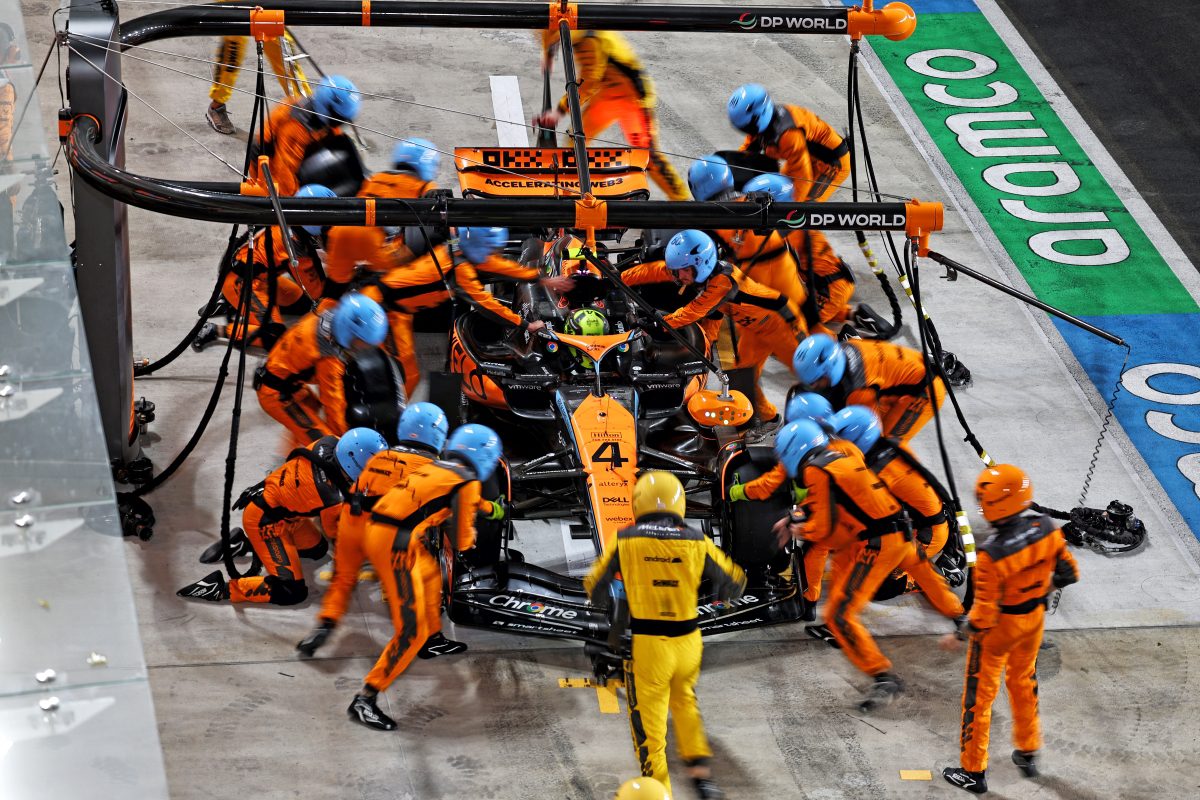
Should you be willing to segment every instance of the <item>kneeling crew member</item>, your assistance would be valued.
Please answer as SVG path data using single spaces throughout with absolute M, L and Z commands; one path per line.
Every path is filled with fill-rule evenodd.
M 803 551 L 804 583 L 803 597 L 806 602 L 804 621 L 813 621 L 815 617 L 815 606 L 821 595 L 821 584 L 830 551 L 828 545 L 809 542 Z M 828 400 L 816 393 L 800 392 L 791 397 L 785 408 L 785 424 L 804 419 L 817 423 L 823 431 L 832 434 L 834 417 L 834 412 Z M 780 461 L 774 467 L 747 483 L 735 483 L 730 487 L 729 498 L 730 502 L 766 500 L 788 482 L 788 472 Z M 803 504 L 807 490 L 794 482 L 790 482 L 790 491 L 795 504 Z M 831 438 L 828 446 L 834 450 L 851 452 L 843 439 Z M 824 634 L 823 625 L 812 631 L 813 635 L 828 639 Z
M 975 572 L 975 596 L 966 627 L 959 630 L 958 639 L 969 634 L 964 685 L 961 736 L 961 766 L 943 769 L 943 777 L 953 785 L 979 795 L 987 791 L 986 776 L 992 707 L 1003 671 L 1013 719 L 1014 763 L 1025 777 L 1037 777 L 1037 754 L 1042 744 L 1036 663 L 1043 635 L 1046 601 L 1050 592 L 1078 582 L 1078 569 L 1061 531 L 1047 516 L 1023 514 L 1033 503 L 1033 487 L 1025 471 L 1011 465 L 998 465 L 983 470 L 976 482 L 976 495 L 985 518 L 996 531 L 979 549 Z M 953 633 L 943 639 L 947 649 L 958 646 Z
M 372 455 L 387 447 L 381 434 L 366 428 L 354 428 L 340 438 L 330 436 L 321 438 L 310 446 L 293 451 L 286 462 L 261 482 L 243 492 L 234 505 L 234 509 L 243 509 L 241 530 L 234 529 L 230 544 L 238 554 L 247 539 L 268 575 L 237 578 L 227 584 L 221 571 L 217 571 L 177 592 L 179 596 L 205 600 L 295 605 L 307 599 L 308 590 L 299 561 L 300 557 L 319 560 L 328 552 L 328 542 L 310 520 L 319 515 L 333 539 L 338 510 L 351 483 L 356 480 Z
M 716 245 L 708 235 L 699 230 L 685 230 L 673 235 L 666 246 L 665 261 L 647 262 L 621 273 L 622 280 L 630 286 L 669 281 L 683 286 L 700 285 L 700 293 L 686 305 L 664 316 L 663 321 L 673 329 L 699 322 L 710 342 L 717 342 L 720 350 L 722 320 L 712 320 L 714 314 L 726 315 L 733 326 L 729 338 L 734 352 L 727 358 L 734 364 L 727 371 L 746 370 L 753 380 L 754 401 L 760 434 L 776 428 L 781 420 L 776 408 L 760 389 L 759 379 L 767 358 L 772 355 L 787 365 L 792 343 L 804 335 L 805 329 L 797 307 L 779 293 L 748 278 L 736 267 L 718 260 Z
M 812 334 L 796 348 L 792 363 L 794 371 L 801 383 L 825 396 L 838 409 L 851 405 L 866 406 L 875 412 L 882 424 L 882 435 L 907 444 L 933 416 L 934 408 L 930 402 L 927 380 L 927 364 L 921 352 L 882 341 L 855 339 L 840 343 L 825 334 Z M 933 382 L 938 409 L 945 399 L 945 385 L 940 377 L 934 375 Z
M 780 171 L 794 182 L 794 202 L 826 201 L 850 174 L 849 145 L 832 127 L 809 109 L 792 105 L 777 105 L 764 87 L 758 84 L 745 84 L 734 91 L 728 103 L 728 116 L 733 126 L 748 135 L 740 150 L 767 155 L 765 156 L 784 162 Z
M 495 470 L 503 449 L 496 433 L 483 425 L 469 424 L 457 428 L 449 438 L 443 456 L 410 474 L 403 482 L 388 492 L 375 506 L 366 530 L 364 551 L 378 575 L 388 605 L 394 634 L 347 710 L 351 719 L 375 730 L 391 731 L 397 724 L 377 706 L 377 696 L 404 672 L 430 635 L 429 617 L 441 614 L 441 594 L 427 595 L 425 587 L 432 581 L 432 572 L 440 583 L 442 550 L 449 545 L 456 553 L 471 549 L 475 543 L 474 521 L 480 503 L 481 481 L 487 480 Z
M 280 227 L 271 226 L 272 260 L 267 257 L 267 231 L 260 229 L 255 235 L 252 246 L 246 243 L 234 254 L 231 268 L 222 285 L 222 299 L 233 315 L 229 322 L 220 327 L 214 323 L 204 323 L 192 344 L 193 349 L 200 351 L 215 341 L 233 339 L 240 344 L 244 337 L 252 346 L 256 341 L 269 351 L 284 331 L 282 315 L 299 316 L 313 310 L 313 300 L 322 297 L 325 282 L 321 275 L 319 265 L 302 253 L 315 251 L 303 247 L 297 227 L 290 229 L 293 247 L 300 264 L 290 264 L 288 251 Z M 302 186 L 295 196 L 327 198 L 337 196 L 329 189 L 317 183 Z M 244 283 L 248 277 L 251 281 L 251 293 L 245 319 L 238 319 L 235 312 L 240 308 Z M 270 300 L 270 275 L 275 272 L 276 291 L 275 304 L 269 320 L 265 319 Z M 303 226 L 303 231 L 311 237 L 320 237 L 320 226 Z M 293 273 L 300 281 L 291 278 Z
M 307 316 L 284 334 L 271 350 L 264 365 L 256 371 L 254 385 L 260 404 L 266 413 L 285 426 L 299 444 L 307 444 L 327 435 L 336 435 L 346 430 L 346 403 L 343 382 L 347 360 L 352 352 L 380 345 L 387 335 L 387 316 L 378 303 L 363 295 L 352 294 L 345 297 L 334 309 Z M 319 398 L 305 385 L 315 380 L 319 389 Z
M 683 487 L 675 476 L 662 472 L 648 472 L 636 481 L 632 499 L 635 524 L 619 531 L 613 543 L 585 579 L 584 586 L 594 604 L 607 604 L 614 581 L 623 581 L 631 618 L 632 654 L 625 671 L 631 730 L 643 774 L 670 788 L 665 751 L 668 710 L 674 721 L 676 743 L 701 798 L 719 798 L 724 796 L 712 780 L 707 762 L 712 754 L 702 725 L 694 690 L 701 666 L 702 644 L 697 622 L 698 588 L 703 577 L 709 577 L 716 592 L 724 598 L 740 596 L 745 586 L 745 573 L 707 537 L 683 524 L 686 501 Z

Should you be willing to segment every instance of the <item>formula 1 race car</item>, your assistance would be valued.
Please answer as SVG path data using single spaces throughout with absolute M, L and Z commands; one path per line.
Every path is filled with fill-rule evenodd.
M 753 507 L 730 514 L 723 499 L 736 469 L 740 481 L 753 477 L 755 465 L 770 457 L 770 448 L 744 448 L 740 436 L 753 411 L 742 393 L 704 388 L 710 371 L 705 338 L 695 325 L 672 333 L 654 319 L 658 315 L 617 279 L 615 257 L 622 266 L 639 260 L 635 252 L 611 250 L 588 266 L 564 257 L 561 241 L 522 246 L 524 255 L 544 253 L 539 262 L 550 274 L 574 274 L 575 288 L 560 296 L 538 286 L 520 286 L 512 298 L 512 306 L 531 310 L 549 326 L 527 343 L 523 334 L 506 331 L 481 312 L 470 311 L 455 320 L 450 347 L 450 366 L 458 396 L 434 398 L 464 421 L 480 421 L 499 431 L 507 456 L 500 484 L 489 488 L 510 498 L 509 526 L 481 533 L 476 551 L 458 567 L 451 590 L 450 615 L 453 622 L 527 634 L 576 639 L 588 643 L 600 674 L 613 663 L 618 643 L 608 637 L 623 630 L 607 610 L 589 604 L 579 579 L 530 563 L 509 546 L 513 520 L 559 519 L 568 521 L 591 541 L 593 558 L 612 545 L 617 530 L 632 523 L 631 490 L 641 470 L 667 470 L 680 478 L 688 493 L 688 513 L 746 569 L 751 581 L 744 596 L 727 604 L 710 595 L 700 599 L 701 630 L 709 633 L 803 619 L 805 612 L 795 554 L 778 550 L 771 527 L 790 504 L 739 504 Z

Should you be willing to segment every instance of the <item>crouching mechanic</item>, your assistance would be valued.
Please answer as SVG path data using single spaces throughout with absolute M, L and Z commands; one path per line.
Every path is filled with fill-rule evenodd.
M 830 125 L 808 109 L 799 106 L 776 104 L 763 86 L 751 83 L 738 87 L 728 101 L 728 117 L 733 126 L 748 135 L 740 150 L 767 155 L 765 156 L 784 162 L 780 171 L 794 182 L 794 201 L 826 201 L 850 174 L 849 144 Z
M 441 594 L 428 595 L 425 588 L 436 578 L 440 582 L 443 561 L 454 557 L 444 549 L 450 546 L 455 553 L 471 549 L 475 543 L 474 521 L 480 504 L 481 483 L 493 474 L 503 450 L 497 433 L 485 426 L 469 423 L 456 429 L 448 439 L 443 457 L 419 468 L 377 502 L 367 525 L 363 550 L 380 578 L 381 587 L 388 604 L 394 634 L 347 710 L 351 719 L 375 730 L 394 731 L 396 723 L 378 707 L 377 696 L 402 674 L 430 636 L 429 619 L 441 613 Z
M 808 542 L 802 554 L 804 585 L 802 596 L 805 602 L 804 621 L 815 621 L 815 607 L 820 598 L 824 573 L 830 550 L 827 544 Z M 816 393 L 803 392 L 792 395 L 785 407 L 785 424 L 802 420 L 812 421 L 828 434 L 833 432 L 834 411 L 828 400 Z M 766 500 L 788 482 L 788 473 L 782 462 L 777 462 L 774 467 L 746 483 L 735 482 L 730 486 L 729 500 L 733 502 Z M 790 492 L 796 506 L 803 503 L 807 493 L 803 486 L 791 481 Z M 808 626 L 809 634 L 832 643 L 832 637 L 823 626 Z M 842 439 L 831 438 L 828 446 L 836 451 L 849 450 Z
M 642 773 L 670 788 L 665 750 L 668 711 L 674 720 L 676 745 L 701 798 L 719 798 L 724 796 L 712 779 L 708 761 L 712 754 L 705 734 L 694 691 L 701 665 L 702 643 L 697 621 L 698 589 L 702 578 L 709 577 L 716 592 L 725 599 L 742 595 L 746 580 L 744 572 L 705 535 L 684 525 L 686 498 L 681 482 L 666 472 L 647 472 L 635 483 L 632 500 L 635 524 L 619 531 L 610 549 L 599 559 L 583 583 L 593 604 L 608 604 L 611 591 L 620 580 L 629 604 L 633 653 L 624 668 L 631 730 Z
M 916 545 L 898 566 L 895 574 L 900 580 L 900 588 L 879 596 L 882 600 L 905 591 L 910 578 L 940 614 L 956 621 L 964 614 L 963 606 L 944 578 L 932 565 L 932 560 L 943 548 L 948 538 L 948 524 L 943 499 L 933 487 L 938 483 L 909 450 L 895 441 L 882 437 L 880 423 L 872 410 L 862 406 L 850 406 L 834 415 L 834 428 L 837 436 L 854 444 L 863 453 L 866 466 L 881 479 L 888 490 L 904 507 L 912 527 L 915 531 Z
M 362 263 L 371 271 L 384 272 L 412 260 L 417 242 L 412 242 L 412 248 L 396 231 L 376 226 L 336 226 L 329 229 L 326 244 L 324 297 L 336 300 L 349 290 L 355 279 L 357 267 Z M 359 197 L 380 199 L 416 199 L 438 188 L 434 181 L 440 164 L 440 154 L 433 143 L 425 139 L 410 137 L 396 143 L 392 153 L 393 169 L 376 173 L 367 178 L 357 193 Z M 424 238 L 420 228 L 416 228 L 415 239 Z
M 1046 601 L 1050 592 L 1078 582 L 1078 569 L 1060 529 L 1045 515 L 1024 515 L 1033 503 L 1033 487 L 1026 473 L 1017 467 L 1003 464 L 987 468 L 978 476 L 975 489 L 984 517 L 993 526 L 995 533 L 979 548 L 975 571 L 975 597 L 966 626 L 944 638 L 943 647 L 955 649 L 959 639 L 969 635 L 964 684 L 960 749 L 962 766 L 943 769 L 943 777 L 951 784 L 976 794 L 985 793 L 991 713 L 1003 670 L 1013 719 L 1014 763 L 1025 777 L 1037 777 L 1037 753 L 1043 743 L 1038 707 L 1037 657 L 1043 636 Z
M 664 316 L 663 321 L 673 329 L 699 322 L 710 342 L 716 342 L 720 353 L 728 341 L 733 353 L 722 353 L 722 364 L 733 363 L 728 370 L 732 378 L 746 379 L 752 386 L 759 434 L 778 428 L 781 420 L 776 408 L 760 389 L 759 379 L 767 358 L 772 355 L 787 365 L 795 348 L 794 343 L 806 333 L 798 309 L 785 297 L 747 277 L 736 267 L 718 260 L 716 245 L 708 235 L 698 230 L 685 230 L 673 235 L 666 246 L 665 261 L 647 262 L 621 273 L 622 280 L 630 286 L 669 281 L 683 286 L 700 285 L 699 294 L 684 306 Z M 724 337 L 722 317 L 712 320 L 712 315 L 724 315 L 731 323 L 728 339 Z M 740 377 L 734 374 L 737 370 L 744 370 Z
M 308 315 L 283 335 L 271 350 L 264 365 L 255 371 L 254 386 L 259 402 L 266 413 L 286 427 L 297 444 L 307 444 L 327 435 L 337 435 L 346 429 L 346 402 L 343 382 L 347 360 L 353 352 L 380 345 L 387 335 L 387 316 L 378 303 L 363 295 L 349 294 L 332 310 Z M 315 380 L 319 390 L 319 398 L 306 385 Z
M 750 229 L 714 230 L 712 236 L 723 244 L 730 259 L 746 276 L 767 287 L 779 292 L 798 308 L 803 308 L 807 298 L 807 292 L 800 278 L 800 271 L 782 233 L 778 231 L 756 232 Z M 695 199 L 703 201 L 719 201 L 735 199 L 734 178 L 731 168 L 721 156 L 713 154 L 693 163 L 688 173 L 689 186 Z M 788 186 L 788 198 L 790 202 L 791 183 L 784 179 Z M 760 180 L 760 176 L 748 182 L 747 187 Z
M 501 227 L 474 227 L 460 229 L 457 244 L 438 245 L 430 253 L 389 271 L 371 292 L 379 291 L 388 314 L 392 334 L 385 348 L 397 358 L 404 370 L 406 390 L 411 394 L 419 381 L 420 373 L 413 338 L 413 317 L 419 311 L 436 307 L 450 299 L 450 291 L 454 292 L 476 309 L 505 324 L 534 332 L 546 326 L 541 320 L 528 322 L 497 300 L 481 283 L 480 272 L 520 281 L 535 281 L 551 289 L 565 291 L 575 286 L 569 277 L 543 277 L 535 267 L 524 267 L 497 254 L 508 240 L 508 229 Z
M 808 337 L 796 348 L 792 362 L 793 370 L 802 384 L 826 397 L 838 409 L 851 405 L 865 405 L 877 414 L 882 426 L 882 434 L 906 445 L 933 416 L 935 409 L 930 402 L 926 361 L 921 352 L 882 341 L 854 339 L 839 343 L 826 334 L 817 333 Z M 932 379 L 938 409 L 945 399 L 945 384 L 936 374 Z
M 889 702 L 904 689 L 901 680 L 891 671 L 892 663 L 881 652 L 870 633 L 857 617 L 872 599 L 881 583 L 911 554 L 912 546 L 899 502 L 865 464 L 857 448 L 848 447 L 839 452 L 830 447 L 828 435 L 814 422 L 803 420 L 785 425 L 774 442 L 777 456 L 793 480 L 799 479 L 807 491 L 804 503 L 805 518 L 786 517 L 775 526 L 782 545 L 789 540 L 803 540 L 827 546 L 834 554 L 834 581 L 824 612 L 825 625 L 852 664 L 875 680 L 858 707 L 865 713 Z
M 320 559 L 328 552 L 328 542 L 310 520 L 319 515 L 327 532 L 333 537 L 339 507 L 351 483 L 355 481 L 372 455 L 387 447 L 381 434 L 366 428 L 354 428 L 340 438 L 327 436 L 306 447 L 293 451 L 284 465 L 242 493 L 232 508 L 242 510 L 242 529 L 234 529 L 230 544 L 235 555 L 243 553 L 247 541 L 267 572 L 266 576 L 241 577 L 226 583 L 223 573 L 219 570 L 177 592 L 178 596 L 204 600 L 296 605 L 307 599 L 308 591 L 299 558 Z M 219 559 L 219 548 L 214 551 Z
M 307 237 L 303 240 L 296 227 L 289 230 L 298 263 L 291 263 L 281 227 L 271 226 L 270 231 L 272 254 L 269 260 L 267 250 L 267 230 L 261 229 L 254 235 L 253 244 L 244 244 L 233 256 L 231 267 L 223 282 L 221 297 L 232 316 L 226 324 L 204 323 L 192 344 L 193 350 L 200 351 L 217 340 L 256 343 L 269 351 L 285 329 L 281 315 L 299 316 L 313 310 L 313 300 L 322 296 L 325 284 L 315 252 L 316 244 L 310 237 L 320 237 L 321 227 L 301 226 Z M 309 184 L 300 188 L 295 197 L 328 198 L 337 196 L 329 188 L 318 184 Z M 251 294 L 244 319 L 235 314 L 240 307 L 245 279 L 251 279 Z M 275 301 L 270 318 L 266 318 L 270 300 L 270 279 L 273 272 L 276 284 Z
M 445 443 L 449 431 L 446 416 L 438 406 L 427 402 L 417 402 L 408 406 L 401 416 L 397 431 L 398 444 L 373 455 L 350 491 L 340 513 L 335 550 L 333 575 L 317 617 L 317 626 L 296 648 L 302 656 L 311 657 L 327 640 L 345 613 L 366 556 L 364 549 L 366 528 L 375 506 L 384 495 L 418 469 L 427 465 L 437 458 Z M 431 632 L 417 656 L 425 659 L 466 651 L 466 644 L 446 639 L 441 631 L 441 602 L 426 607 L 436 611 L 427 621 Z M 440 571 L 428 571 L 425 588 L 426 598 L 440 597 L 442 590 Z M 503 519 L 504 511 L 502 503 L 483 500 L 479 512 L 491 519 Z

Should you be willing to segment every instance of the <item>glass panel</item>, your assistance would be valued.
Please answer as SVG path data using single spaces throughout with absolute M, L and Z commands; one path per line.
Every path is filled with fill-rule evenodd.
M 160 746 L 125 559 L 125 552 L 76 293 L 75 281 L 46 145 L 50 139 L 40 117 L 33 87 L 43 51 L 33 65 L 18 0 L 0 0 L 0 19 L 14 35 L 0 25 L 0 798 L 167 797 Z

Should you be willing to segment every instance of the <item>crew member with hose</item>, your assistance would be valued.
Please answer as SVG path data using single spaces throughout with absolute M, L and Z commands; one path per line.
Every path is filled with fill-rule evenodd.
M 747 136 L 740 150 L 760 154 L 784 163 L 779 171 L 792 180 L 794 187 L 793 197 L 796 202 L 828 200 L 836 189 L 850 176 L 849 144 L 827 123 L 810 110 L 799 106 L 776 104 L 764 87 L 758 84 L 751 83 L 737 87 L 728 101 L 728 116 L 732 125 Z
M 594 139 L 615 123 L 619 124 L 630 146 L 648 151 L 650 177 L 672 201 L 690 199 L 684 183 L 672 165 L 660 152 L 655 115 L 656 98 L 653 83 L 627 40 L 615 31 L 575 31 L 571 33 L 581 106 L 583 134 L 586 140 Z M 532 123 L 536 126 L 553 129 L 568 112 L 568 99 L 565 94 L 555 108 L 536 117 Z M 542 33 L 543 69 L 548 73 L 553 63 L 555 51 L 559 49 L 560 33 L 555 30 Z
M 909 542 L 909 551 L 888 580 L 898 584 L 897 588 L 883 587 L 887 593 L 878 595 L 881 600 L 907 591 L 910 584 L 915 584 L 939 613 L 954 621 L 965 613 L 962 604 L 951 590 L 945 578 L 932 566 L 932 559 L 944 546 L 948 537 L 948 524 L 944 503 L 931 484 L 937 482 L 908 449 L 896 441 L 880 437 L 881 428 L 878 419 L 870 409 L 862 406 L 850 406 L 835 414 L 834 425 L 837 436 L 853 443 L 863 454 L 868 468 L 880 478 L 888 490 L 904 507 L 915 535 L 915 542 Z
M 805 335 L 804 323 L 796 308 L 787 298 L 747 277 L 733 265 L 718 260 L 716 246 L 708 235 L 699 230 L 685 230 L 675 234 L 668 242 L 664 261 L 647 262 L 623 272 L 621 278 L 629 286 L 663 282 L 672 282 L 683 287 L 699 285 L 699 294 L 684 306 L 664 316 L 663 321 L 672 328 L 681 328 L 698 322 L 711 343 L 716 341 L 722 364 L 731 364 L 730 377 L 735 378 L 741 369 L 753 393 L 757 420 L 756 435 L 762 435 L 779 426 L 781 419 L 776 408 L 761 390 L 759 379 L 767 358 L 772 355 L 786 364 L 795 350 L 793 343 Z
M 862 335 L 879 332 L 886 322 L 867 304 L 850 305 L 855 289 L 855 278 L 849 266 L 834 250 L 827 237 L 819 230 L 797 228 L 786 233 L 785 245 L 792 258 L 790 262 L 808 292 L 801 306 L 810 331 L 835 335 L 835 329 L 850 321 Z M 775 173 L 757 175 L 742 187 L 745 194 L 763 190 L 780 202 L 793 202 L 793 182 L 785 176 Z
M 255 372 L 254 384 L 260 404 L 268 414 L 286 427 L 296 442 L 305 445 L 327 435 L 337 435 L 346 429 L 346 401 L 343 381 L 348 360 L 355 351 L 380 345 L 388 334 L 387 315 L 378 303 L 363 295 L 349 294 L 334 309 L 308 315 L 283 335 L 271 350 L 264 365 Z M 319 398 L 306 385 L 314 380 L 319 388 Z
M 792 364 L 795 373 L 803 385 L 822 394 L 838 409 L 851 405 L 864 405 L 876 413 L 882 425 L 882 435 L 907 444 L 933 416 L 936 409 L 930 402 L 926 360 L 920 351 L 885 342 L 861 339 L 854 339 L 839 343 L 826 334 L 817 333 L 809 336 L 796 348 Z M 940 376 L 934 375 L 933 384 L 938 409 L 945 399 L 945 386 Z
M 182 597 L 204 600 L 296 605 L 307 599 L 308 591 L 299 558 L 320 559 L 328 552 L 328 542 L 310 520 L 320 515 L 325 531 L 335 537 L 339 508 L 351 483 L 357 479 L 370 457 L 387 446 L 381 434 L 366 428 L 354 428 L 341 437 L 325 436 L 307 447 L 295 449 L 283 465 L 260 482 L 244 491 L 232 508 L 242 510 L 242 528 L 231 531 L 230 544 L 232 556 L 245 555 L 251 548 L 268 574 L 237 578 L 227 583 L 219 570 L 176 592 Z M 222 553 L 219 542 L 202 556 L 201 561 L 218 561 Z
M 655 779 L 671 789 L 665 752 L 668 711 L 673 719 L 678 751 L 701 798 L 720 798 L 724 795 L 713 781 L 708 763 L 712 754 L 697 706 L 695 686 L 701 668 L 702 642 L 697 620 L 698 592 L 701 580 L 707 576 L 718 595 L 725 599 L 740 596 L 747 580 L 742 570 L 705 535 L 684 525 L 686 499 L 682 483 L 670 473 L 652 471 L 641 476 L 634 486 L 632 501 L 635 525 L 619 530 L 612 546 L 600 558 L 583 582 L 593 604 L 606 604 L 623 593 L 627 600 L 631 622 L 632 652 L 624 668 L 631 730 L 643 776 Z
M 351 719 L 377 731 L 394 731 L 397 723 L 378 706 L 377 698 L 404 672 L 432 633 L 429 628 L 430 617 L 441 613 L 441 594 L 427 595 L 425 587 L 441 574 L 444 549 L 450 547 L 456 553 L 471 549 L 475 543 L 475 518 L 480 502 L 481 483 L 493 474 L 503 450 L 497 433 L 485 426 L 470 423 L 455 430 L 449 438 L 441 458 L 417 469 L 376 503 L 366 530 L 364 551 L 380 578 L 381 588 L 389 609 L 394 634 L 347 710 Z
M 775 525 L 781 543 L 801 540 L 825 545 L 834 555 L 834 580 L 824 613 L 825 624 L 853 666 L 873 678 L 873 683 L 858 706 L 864 714 L 886 704 L 903 691 L 901 679 L 892 672 L 892 663 L 879 649 L 868 629 L 857 619 L 883 581 L 911 554 L 912 545 L 900 503 L 867 467 L 857 449 L 838 451 L 829 447 L 829 438 L 815 422 L 803 420 L 787 424 L 776 437 L 775 450 L 788 475 L 806 488 L 803 519 L 790 514 Z
M 252 153 L 249 175 L 250 183 L 260 183 L 263 178 L 258 167 L 257 155 L 266 155 L 269 159 L 270 172 L 280 197 L 294 196 L 299 188 L 297 173 L 309 149 L 316 143 L 333 136 L 341 135 L 341 125 L 351 123 L 357 116 L 362 102 L 356 86 L 347 77 L 335 75 L 323 79 L 315 88 L 311 97 L 296 98 L 290 102 L 277 105 L 266 118 L 263 134 L 265 142 L 260 153 L 257 134 L 251 143 Z
M 1080 574 L 1061 531 L 1046 515 L 1025 513 L 1033 503 L 1033 486 L 1027 474 L 1017 466 L 1002 464 L 984 469 L 976 480 L 975 492 L 984 516 L 995 532 L 979 549 L 975 570 L 975 597 L 966 625 L 943 639 L 945 649 L 956 649 L 960 638 L 967 637 L 968 646 L 962 703 L 959 767 L 944 768 L 942 777 L 953 785 L 978 795 L 987 792 L 986 775 L 992 706 L 1004 671 L 1012 716 L 1014 749 L 1011 759 L 1023 776 L 1031 779 L 1039 774 L 1037 762 L 1042 740 L 1038 703 L 1037 658 L 1042 641 L 1047 599 L 1052 592 L 1077 582 Z
M 326 282 L 325 297 L 335 300 L 351 288 L 358 265 L 365 264 L 372 272 L 385 272 L 412 260 L 414 253 L 425 252 L 428 248 L 423 240 L 424 234 L 419 227 L 408 230 L 408 237 L 378 226 L 334 226 L 328 231 L 325 262 Z M 440 164 L 440 154 L 431 141 L 411 136 L 396 143 L 392 155 L 393 169 L 372 174 L 358 190 L 358 197 L 380 199 L 414 199 L 422 197 L 437 189 L 435 180 Z
M 404 370 L 406 388 L 411 396 L 419 380 L 420 374 L 413 338 L 413 317 L 418 311 L 436 307 L 449 300 L 452 291 L 472 307 L 504 325 L 518 327 L 530 332 L 541 330 L 546 324 L 541 321 L 527 321 L 496 299 L 481 283 L 480 273 L 520 281 L 537 282 L 546 287 L 561 291 L 567 291 L 575 284 L 570 277 L 545 277 L 534 267 L 524 267 L 500 255 L 499 251 L 508 240 L 508 230 L 502 227 L 474 227 L 459 230 L 458 242 L 437 246 L 430 253 L 389 271 L 368 293 L 378 293 L 388 312 L 391 334 L 386 349 L 397 358 Z
M 273 226 L 270 230 L 273 261 L 268 259 L 266 230 L 255 232 L 252 249 L 248 242 L 236 252 L 222 287 L 222 305 L 233 317 L 221 327 L 214 323 L 204 323 L 191 346 L 198 352 L 217 340 L 241 342 L 258 343 L 268 351 L 285 331 L 282 315 L 299 316 L 313 310 L 313 300 L 321 297 L 325 286 L 319 265 L 308 253 L 315 253 L 316 243 L 311 237 L 320 237 L 320 226 L 302 226 L 303 234 L 291 228 L 292 244 L 298 263 L 291 264 L 281 228 Z M 334 193 L 326 187 L 316 184 L 302 186 L 296 197 L 335 197 Z M 238 319 L 235 312 L 240 307 L 244 280 L 252 275 L 251 294 L 245 319 Z M 276 301 L 269 320 L 265 319 L 270 300 L 270 275 L 275 272 Z M 289 272 L 299 277 L 299 283 L 290 276 Z

